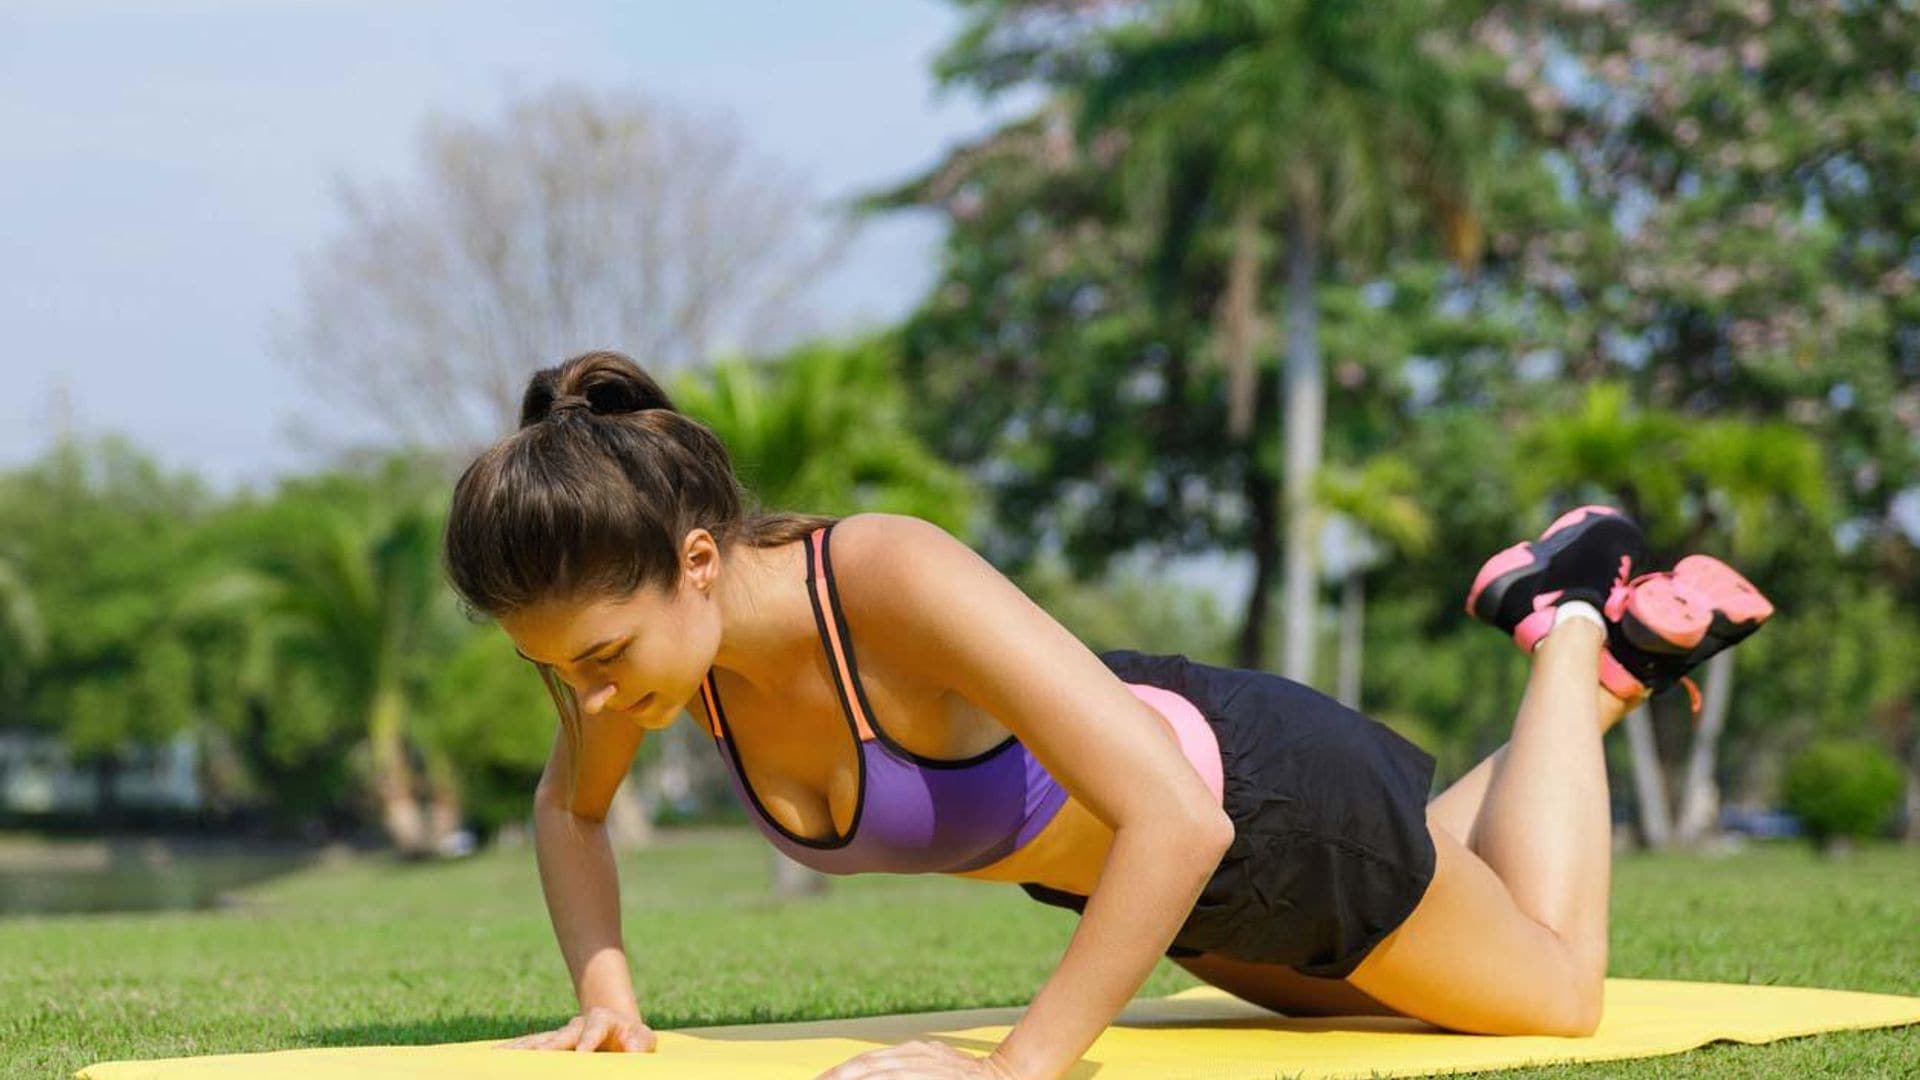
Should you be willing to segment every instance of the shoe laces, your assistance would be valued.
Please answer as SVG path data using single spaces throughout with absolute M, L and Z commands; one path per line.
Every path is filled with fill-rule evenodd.
M 1697 721 L 1702 711 L 1703 705 L 1703 696 L 1696 683 L 1689 676 L 1682 676 L 1680 682 L 1688 692 L 1692 716 Z

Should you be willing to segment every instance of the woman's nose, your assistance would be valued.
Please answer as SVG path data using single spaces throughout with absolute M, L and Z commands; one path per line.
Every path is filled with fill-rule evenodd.
M 612 700 L 617 688 L 612 684 L 608 684 L 583 699 L 581 703 L 583 710 L 591 714 L 596 714 Z

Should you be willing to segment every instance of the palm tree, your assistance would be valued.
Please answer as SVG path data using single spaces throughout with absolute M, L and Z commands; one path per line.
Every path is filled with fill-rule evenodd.
M 677 406 L 712 429 L 725 443 L 742 480 L 763 505 L 837 515 L 876 510 L 919 516 L 963 536 L 970 529 L 978 499 L 968 478 L 936 458 L 909 431 L 905 401 L 895 374 L 893 344 L 880 336 L 848 345 L 812 343 L 770 362 L 729 361 L 688 377 L 673 391 Z M 824 891 L 825 878 L 769 848 L 774 891 L 781 896 Z M 713 761 L 712 754 L 703 751 L 662 755 L 669 762 Z M 683 725 L 668 730 L 683 739 L 696 737 Z
M 1706 489 L 1704 503 L 1719 520 L 1729 560 L 1737 565 L 1771 550 L 1781 520 L 1802 520 L 1825 525 L 1832 509 L 1821 446 L 1813 437 L 1785 423 L 1720 420 L 1695 424 L 1686 435 L 1684 461 Z M 1727 650 L 1709 660 L 1700 717 L 1693 734 L 1683 778 L 1674 839 L 1682 846 L 1698 846 L 1716 830 L 1721 804 L 1714 770 L 1733 690 L 1735 651 Z M 1716 523 L 1703 519 L 1695 530 L 1704 533 Z
M 1570 492 L 1583 501 L 1615 501 L 1643 522 L 1652 537 L 1677 537 L 1685 551 L 1697 550 L 1711 533 L 1721 533 L 1728 558 L 1735 562 L 1767 553 L 1769 527 L 1786 516 L 1822 522 L 1830 511 L 1820 447 L 1813 438 L 1789 425 L 1733 419 L 1706 421 L 1662 411 L 1632 409 L 1624 385 L 1598 382 L 1587 388 L 1578 407 L 1539 422 L 1522 437 L 1524 470 L 1516 489 L 1528 502 L 1555 491 Z M 1718 819 L 1718 794 L 1712 772 L 1733 688 L 1734 651 L 1725 651 L 1710 661 L 1701 713 L 1692 733 L 1677 822 L 1668 795 L 1647 708 L 1634 709 L 1625 719 L 1643 835 L 1649 847 L 1699 843 Z M 1690 521 L 1681 518 L 1689 490 L 1699 490 L 1702 515 Z
M 1089 134 L 1125 131 L 1132 186 L 1150 205 L 1177 164 L 1203 160 L 1212 168 L 1212 197 L 1230 230 L 1227 280 L 1216 316 L 1232 392 L 1229 435 L 1242 440 L 1252 432 L 1252 365 L 1262 346 L 1258 312 L 1267 266 L 1266 222 L 1279 218 L 1286 255 L 1283 317 L 1288 339 L 1280 408 L 1284 419 L 1285 593 L 1287 600 L 1282 673 L 1312 682 L 1318 593 L 1316 563 L 1320 513 L 1313 486 L 1321 463 L 1325 402 L 1316 292 L 1334 249 L 1355 257 L 1381 249 L 1389 235 L 1417 219 L 1434 226 L 1447 253 L 1469 269 L 1479 261 L 1486 162 L 1493 146 L 1492 117 L 1461 68 L 1432 42 L 1453 30 L 1454 7 L 1406 0 L 1185 0 L 1155 7 L 1158 17 L 1114 29 L 1084 89 L 1081 127 Z M 1193 230 L 1175 226 L 1162 243 L 1194 243 Z M 1255 595 L 1250 612 L 1263 611 L 1265 596 Z
M 388 839 L 404 857 L 431 854 L 460 819 L 455 772 L 435 746 L 420 746 L 432 797 L 430 811 L 423 815 L 408 750 L 407 721 L 419 657 L 453 609 L 441 582 L 437 556 L 442 510 L 406 475 L 407 467 L 396 458 L 368 491 L 334 491 L 312 499 L 281 499 L 248 525 L 256 535 L 248 565 L 209 577 L 190 593 L 184 605 L 198 617 L 222 611 L 250 622 L 247 673 L 258 676 L 267 656 L 289 642 L 330 670 L 342 688 L 340 707 L 360 719 L 370 757 L 372 780 Z

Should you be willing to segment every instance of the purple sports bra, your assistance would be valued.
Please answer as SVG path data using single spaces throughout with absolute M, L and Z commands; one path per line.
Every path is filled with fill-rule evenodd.
M 835 585 L 829 555 L 830 525 L 811 532 L 806 550 L 808 590 L 817 627 L 836 676 L 836 689 L 849 730 L 859 745 L 858 799 L 848 835 L 823 840 L 797 836 L 771 817 L 748 783 L 710 670 L 701 687 L 714 738 L 735 791 L 769 841 L 794 860 L 825 873 L 958 873 L 979 869 L 1007 857 L 1038 835 L 1053 819 L 1069 795 L 1014 736 L 973 757 L 954 761 L 922 757 L 897 744 L 876 723 L 858 674 L 853 647 Z M 1210 726 L 1187 700 L 1161 688 L 1127 685 L 1167 717 L 1186 752 L 1217 797 L 1220 791 L 1220 764 Z

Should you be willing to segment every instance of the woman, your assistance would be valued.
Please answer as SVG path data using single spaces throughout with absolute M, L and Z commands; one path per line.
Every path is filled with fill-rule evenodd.
M 983 1058 L 925 1041 L 863 1053 L 826 1076 L 1053 1078 L 1066 1072 L 1139 988 L 1163 953 L 1206 982 L 1286 1014 L 1400 1013 L 1463 1032 L 1584 1035 L 1598 1023 L 1606 959 L 1610 832 L 1601 736 L 1632 704 L 1758 628 L 1772 607 L 1730 568 L 1699 555 L 1649 574 L 1640 530 L 1618 511 L 1584 507 L 1488 561 L 1469 592 L 1469 611 L 1514 636 L 1533 665 L 1510 743 L 1429 803 L 1433 760 L 1385 727 L 1279 676 L 1118 649 L 1096 656 L 975 553 L 935 526 L 901 515 L 750 515 L 724 447 L 625 356 L 600 351 L 536 373 L 524 396 L 520 430 L 478 457 L 458 481 L 445 540 L 449 577 L 467 605 L 493 616 L 548 682 L 564 724 L 537 792 L 537 856 L 551 915 L 582 1009 L 569 1025 L 501 1045 L 586 1051 L 652 1049 L 622 951 L 615 872 L 601 819 L 643 736 L 687 711 L 711 733 L 738 793 L 770 840 L 797 860 L 829 872 L 937 872 L 1020 884 L 1034 898 L 1084 912 L 1060 963 L 1002 1045 Z

